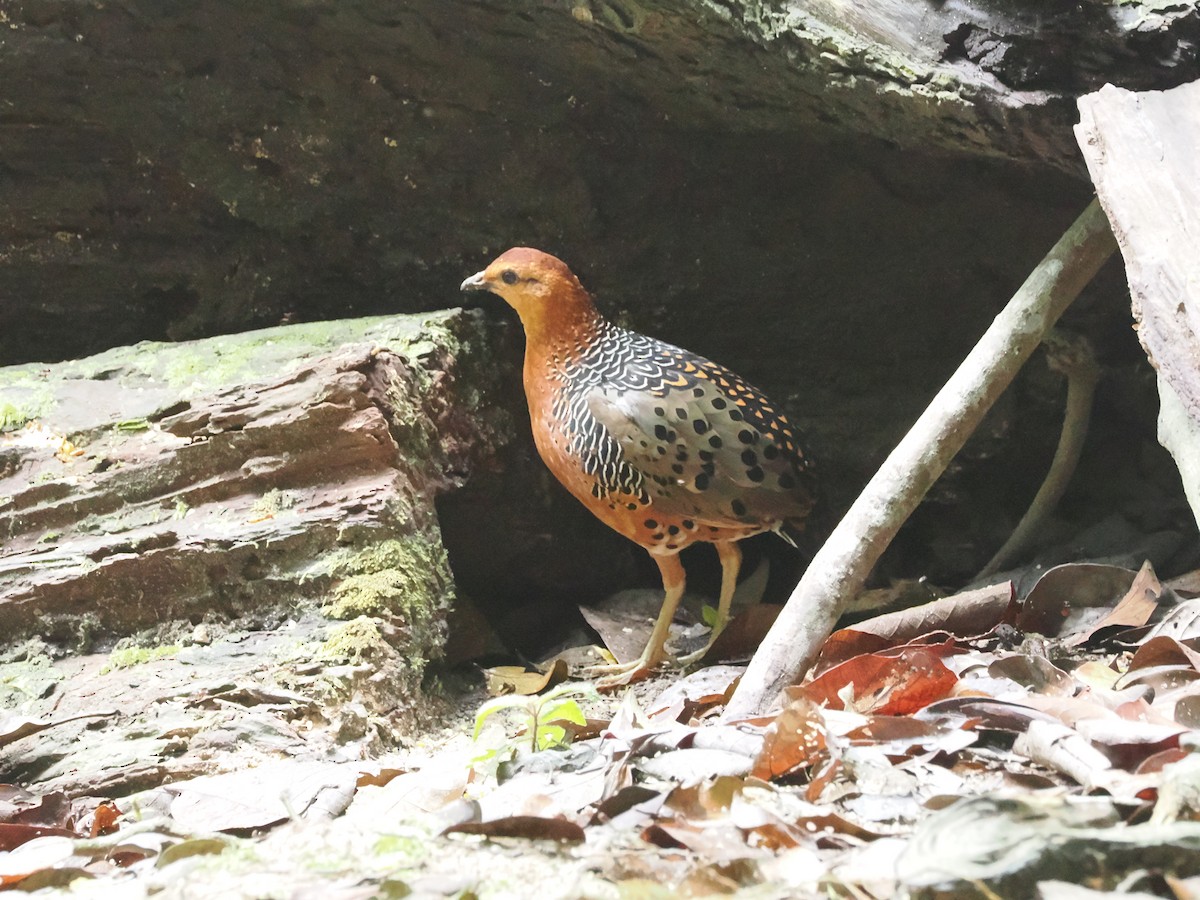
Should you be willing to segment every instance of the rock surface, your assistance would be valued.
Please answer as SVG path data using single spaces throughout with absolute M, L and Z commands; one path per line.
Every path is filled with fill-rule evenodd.
M 263 6 L 117 0 L 103 4 L 6 4 L 0 78 L 11 90 L 0 129 L 0 162 L 7 186 L 0 227 L 0 362 L 63 359 L 145 339 L 179 340 L 297 321 L 454 306 L 459 281 L 509 245 L 534 244 L 566 258 L 608 310 L 632 325 L 726 363 L 786 402 L 794 418 L 826 438 L 827 477 L 839 501 L 861 484 L 1028 271 L 1086 204 L 1089 192 L 1070 133 L 1076 93 L 1107 81 L 1158 88 L 1196 77 L 1197 12 L 1192 4 L 1092 2 L 1033 8 L 923 3 L 769 3 L 752 0 L 527 0 L 500 4 L 467 0 L 311 2 Z
M 87 645 L 91 638 L 168 630 L 166 623 L 240 622 L 259 626 L 321 607 L 334 620 L 370 616 L 403 635 L 390 641 L 410 655 L 409 686 L 419 680 L 424 661 L 441 652 L 445 613 L 454 592 L 433 500 L 495 455 L 511 434 L 511 416 L 485 392 L 491 382 L 480 373 L 498 365 L 479 316 L 456 313 L 290 326 L 177 345 L 142 344 L 55 366 L 0 369 L 0 402 L 7 426 L 0 438 L 0 608 L 10 641 L 28 635 Z

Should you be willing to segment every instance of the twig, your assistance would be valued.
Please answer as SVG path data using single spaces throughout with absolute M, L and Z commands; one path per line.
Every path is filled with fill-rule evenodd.
M 1044 481 L 1023 517 L 1008 539 L 976 577 L 981 578 L 994 574 L 1024 551 L 1062 497 L 1073 475 L 1081 455 L 1088 428 L 1096 386 L 1101 373 L 1089 344 L 1082 336 L 1067 334 L 1056 329 L 1050 333 L 1044 343 L 1050 368 L 1066 376 L 1068 387 L 1063 426 L 1056 452 Z
M 783 687 L 795 681 L 812 663 L 837 620 L 843 603 L 861 589 L 869 572 L 901 526 L 1047 332 L 1117 247 L 1100 205 L 1093 201 L 1039 264 L 860 495 L 814 559 L 752 660 L 725 712 L 726 719 L 746 718 L 768 712 Z

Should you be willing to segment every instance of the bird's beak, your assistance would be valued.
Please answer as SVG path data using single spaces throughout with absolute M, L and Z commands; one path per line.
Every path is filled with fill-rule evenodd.
M 485 277 L 485 272 L 481 271 L 464 280 L 460 287 L 460 291 L 485 291 L 491 289 Z

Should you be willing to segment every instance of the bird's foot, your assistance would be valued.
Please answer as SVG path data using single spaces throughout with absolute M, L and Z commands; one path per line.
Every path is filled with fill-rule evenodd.
M 715 636 L 711 636 L 707 643 L 697 650 L 671 659 L 671 664 L 680 668 L 683 668 L 699 662 L 705 657 L 715 641 Z
M 594 678 L 595 687 L 602 692 L 609 692 L 649 677 L 664 660 L 661 655 L 656 659 L 644 654 L 633 662 L 591 666 L 584 670 L 585 677 Z

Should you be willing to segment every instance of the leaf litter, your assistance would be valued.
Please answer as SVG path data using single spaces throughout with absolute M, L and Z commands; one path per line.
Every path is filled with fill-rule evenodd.
M 0 786 L 0 885 L 108 896 L 119 879 L 123 896 L 309 896 L 317 890 L 330 897 L 692 897 L 743 892 L 754 897 L 955 897 L 1196 896 L 1200 873 L 1200 612 L 1195 576 L 1164 586 L 1147 564 L 1140 572 L 1088 564 L 1060 566 L 1045 573 L 1022 600 L 1009 582 L 857 623 L 832 634 L 814 674 L 786 690 L 780 710 L 751 722 L 721 720 L 742 668 L 720 664 L 604 699 L 562 676 L 562 666 L 497 673 L 472 737 L 464 728 L 434 751 L 365 760 L 293 759 L 285 750 L 251 768 L 181 780 L 111 798 Z M 13 721 L 0 729 L 12 741 L 33 740 L 52 720 Z M 301 697 L 258 691 L 257 702 L 301 703 Z

